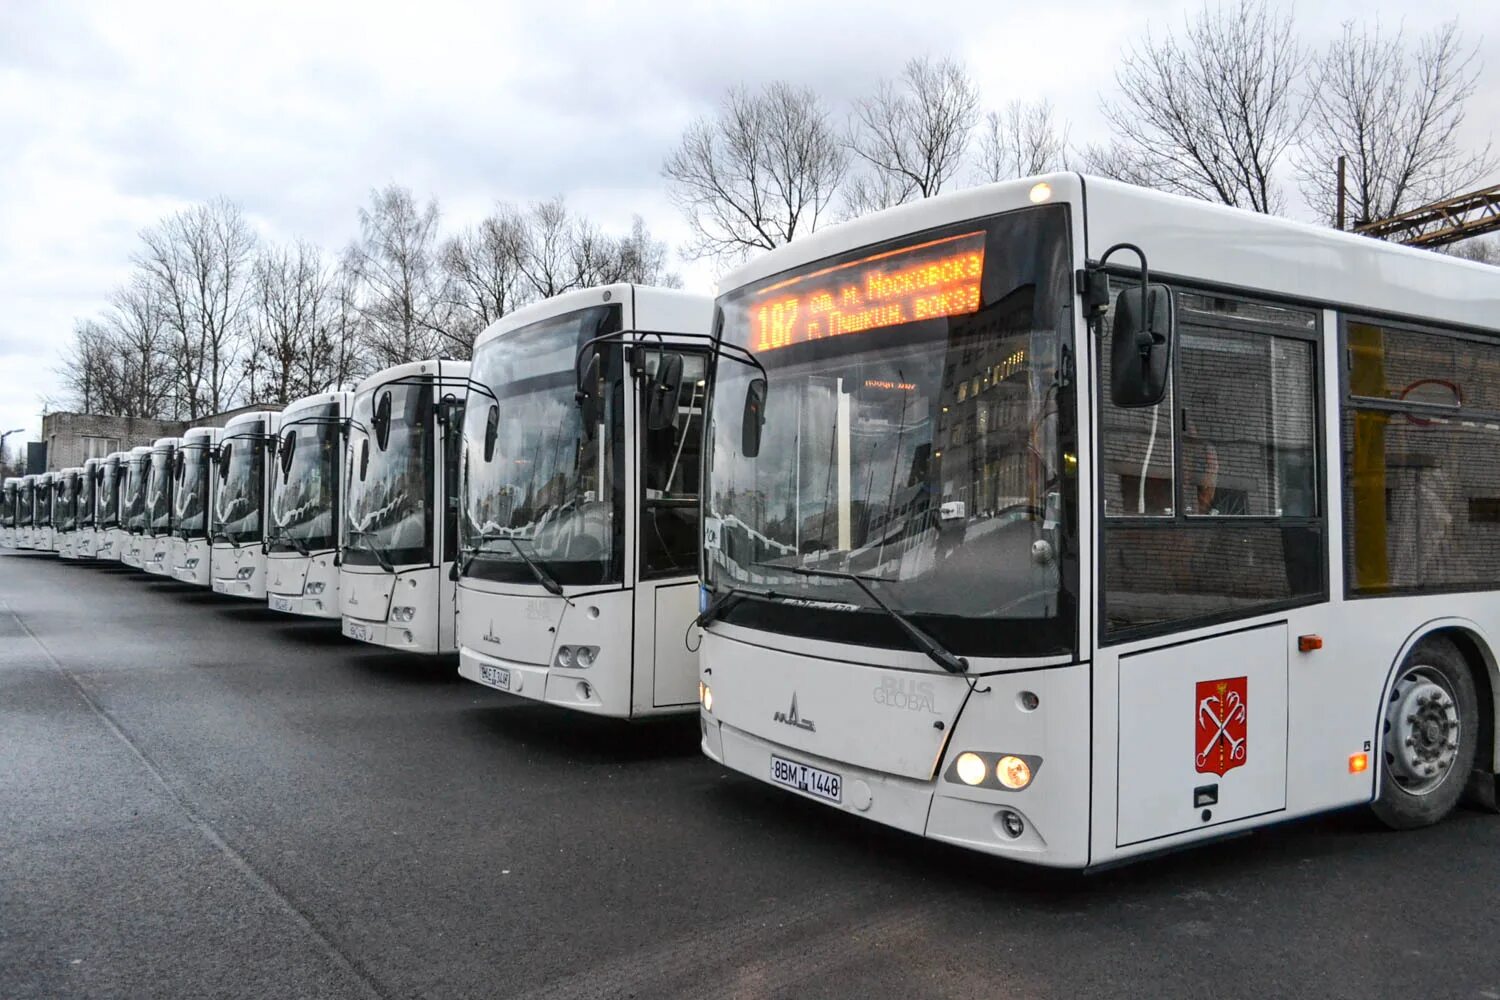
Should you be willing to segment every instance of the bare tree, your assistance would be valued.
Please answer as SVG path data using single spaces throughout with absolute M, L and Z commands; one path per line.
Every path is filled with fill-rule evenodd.
M 475 227 L 455 235 L 443 243 L 440 256 L 444 278 L 443 297 L 448 313 L 445 329 L 447 348 L 454 356 L 467 357 L 471 355 L 473 340 L 481 331 L 525 302 L 529 291 L 520 267 L 520 256 L 526 236 L 525 220 L 513 205 L 501 204 Z
M 121 353 L 108 328 L 97 319 L 83 319 L 74 322 L 72 339 L 63 356 L 61 368 L 57 369 L 68 397 L 66 404 L 78 412 L 108 414 L 118 412 L 122 382 Z
M 324 392 L 348 383 L 351 373 L 340 360 L 347 352 L 334 330 L 336 305 L 331 288 L 333 278 L 320 248 L 300 241 L 293 246 L 265 248 L 256 260 L 253 278 L 253 332 L 250 355 L 246 367 L 250 398 L 258 402 L 287 403 L 304 396 Z
M 371 363 L 381 368 L 434 356 L 441 347 L 439 282 L 436 267 L 436 244 L 439 213 L 435 200 L 419 206 L 409 189 L 394 184 L 371 192 L 370 205 L 359 210 L 360 237 L 345 251 L 345 266 L 359 281 L 358 305 L 363 321 L 364 347 Z
M 962 163 L 978 118 L 978 93 L 964 66 L 950 59 L 934 60 L 925 57 L 910 59 L 898 81 L 882 80 L 873 96 L 856 102 L 847 143 L 861 170 L 851 178 L 845 191 L 846 213 L 853 216 L 937 194 Z
M 682 280 L 680 275 L 668 269 L 669 248 L 666 242 L 654 239 L 641 215 L 634 215 L 630 234 L 619 240 L 617 246 L 619 274 L 618 280 L 665 288 L 682 288 Z
M 847 165 L 847 157 L 821 99 L 813 91 L 777 81 L 754 94 L 743 87 L 729 90 L 717 115 L 698 119 L 687 129 L 678 148 L 667 157 L 662 172 L 669 185 L 669 195 L 685 216 L 695 236 L 683 252 L 692 259 L 711 258 L 727 263 L 740 260 L 750 252 L 782 245 L 801 233 L 815 230 L 835 195 Z
M 1438 248 L 1438 252 L 1463 259 L 1490 265 L 1500 266 L 1500 243 L 1494 240 L 1478 238 L 1472 238 Z
M 1378 23 L 1365 27 L 1346 22 L 1342 34 L 1315 60 L 1311 75 L 1306 125 L 1296 162 L 1301 189 L 1309 204 L 1331 223 L 1338 217 L 1336 166 L 1339 155 L 1347 157 L 1347 216 L 1354 224 L 1381 219 L 1465 191 L 1497 166 L 1490 144 L 1476 150 L 1464 148 L 1460 135 L 1467 101 L 1477 89 L 1481 68 L 1477 46 L 1465 49 L 1456 19 L 1439 27 L 1411 48 L 1400 30 L 1385 36 Z
M 1301 121 L 1294 90 L 1307 60 L 1295 37 L 1292 17 L 1271 7 L 1268 0 L 1231 0 L 1220 6 L 1205 6 L 1185 23 L 1181 38 L 1170 33 L 1160 39 L 1150 34 L 1129 50 L 1115 76 L 1119 97 L 1102 101 L 1102 110 L 1115 138 L 1109 146 L 1088 148 L 1085 156 L 1089 169 L 1165 190 L 1269 213 L 1281 210 L 1285 201 L 1274 180 L 1274 169 L 1295 138 Z
M 989 111 L 980 127 L 978 166 L 978 177 L 981 182 L 994 182 L 1066 169 L 1068 164 L 1067 149 L 1069 129 L 1066 124 L 1059 125 L 1053 106 L 1046 100 L 1027 102 L 1017 100 L 1009 103 L 1002 111 Z
M 127 284 L 115 292 L 105 322 L 119 355 L 120 378 L 123 387 L 120 411 L 123 415 L 155 418 L 182 417 L 175 380 L 179 373 L 179 363 L 172 356 L 175 339 L 161 291 L 148 273 L 137 272 Z
M 248 278 L 256 241 L 238 206 L 221 198 L 177 213 L 142 233 L 143 248 L 134 261 L 155 288 L 174 341 L 172 356 L 177 362 L 178 408 L 190 419 L 229 408 L 238 387 L 240 354 L 245 340 L 244 313 L 249 287 Z

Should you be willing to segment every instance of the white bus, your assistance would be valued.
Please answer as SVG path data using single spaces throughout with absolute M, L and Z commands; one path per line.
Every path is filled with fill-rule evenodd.
M 689 627 L 697 612 L 699 482 L 712 300 L 704 296 L 625 284 L 568 293 L 508 315 L 477 338 L 464 428 L 458 628 L 461 676 L 479 683 L 552 704 L 623 719 L 694 710 L 697 703 L 697 655 L 689 647 Z
M 37 476 L 32 473 L 21 478 L 17 488 L 16 511 L 16 531 L 15 548 L 27 550 L 35 549 L 35 501 Z
M 177 463 L 176 456 L 180 437 L 158 438 L 153 444 L 148 464 L 146 537 L 142 550 L 142 568 L 151 574 L 171 576 L 170 556 L 174 531 L 174 481 Z
M 80 482 L 82 477 L 82 470 L 76 467 L 59 470 L 56 474 L 54 482 L 54 548 L 62 558 L 72 560 L 77 558 L 76 547 L 79 523 Z
M 268 605 L 273 610 L 322 618 L 340 618 L 338 545 L 346 427 L 353 393 L 337 391 L 313 395 L 289 404 L 282 412 L 273 480 L 268 539 Z
M 454 651 L 454 581 L 452 575 L 456 545 L 457 458 L 469 362 L 430 360 L 399 365 L 371 376 L 356 386 L 348 435 L 346 514 L 342 530 L 339 598 L 344 636 L 413 652 L 434 654 Z
M 45 472 L 37 475 L 35 483 L 35 510 L 32 537 L 34 549 L 46 552 L 55 552 L 56 535 L 53 520 L 53 513 L 56 472 Z
M 726 277 L 717 307 L 724 347 L 713 386 L 705 476 L 702 748 L 715 761 L 840 810 L 953 844 L 1048 866 L 1092 867 L 1360 802 L 1396 828 L 1430 824 L 1450 811 L 1466 787 L 1494 801 L 1500 621 L 1500 475 L 1488 459 L 1500 446 L 1500 271 L 1440 255 L 1077 175 L 1056 175 L 942 196 L 827 229 L 766 254 Z
M 98 538 L 95 549 L 95 558 L 118 561 L 125 545 L 126 532 L 122 518 L 122 497 L 127 477 L 129 452 L 112 452 L 104 458 L 98 468 L 98 482 L 96 487 L 98 515 L 96 525 Z
M 272 469 L 271 455 L 279 425 L 279 412 L 254 411 L 231 418 L 221 432 L 217 468 L 219 479 L 214 500 L 211 565 L 213 592 L 264 602 L 266 598 L 266 555 L 264 541 L 264 514 L 269 498 Z
M 77 513 L 73 546 L 74 559 L 92 560 L 95 556 L 98 541 L 97 522 L 97 487 L 99 466 L 104 462 L 102 458 L 86 459 L 80 471 L 77 489 Z
M 5 477 L 0 495 L 0 546 L 11 548 L 18 548 L 18 510 L 20 494 L 21 477 Z
M 205 587 L 211 586 L 212 545 L 210 539 L 215 492 L 219 484 L 216 464 L 220 434 L 220 428 L 201 426 L 187 429 L 177 449 L 173 473 L 173 529 L 166 561 L 169 575 L 176 580 Z
M 147 541 L 147 489 L 150 467 L 151 446 L 135 446 L 128 452 L 122 465 L 123 484 L 120 498 L 121 517 L 125 530 L 118 552 L 119 561 L 138 570 L 143 568 L 143 550 Z

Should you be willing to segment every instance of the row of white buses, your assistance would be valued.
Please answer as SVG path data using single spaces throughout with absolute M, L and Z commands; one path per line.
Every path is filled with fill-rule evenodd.
M 519 696 L 622 719 L 696 710 L 704 754 L 725 766 L 847 813 L 990 854 L 1064 868 L 1100 866 L 1361 802 L 1396 829 L 1435 823 L 1465 798 L 1493 808 L 1500 760 L 1500 466 L 1486 458 L 1500 445 L 1500 269 L 1068 173 L 938 196 L 823 230 L 754 259 L 723 279 L 717 299 L 627 285 L 576 291 L 506 316 L 478 337 L 472 361 L 402 364 L 357 385 L 54 474 L 5 481 L 3 543 L 143 567 L 291 613 L 341 619 L 345 636 L 415 652 L 456 652 L 462 677 Z

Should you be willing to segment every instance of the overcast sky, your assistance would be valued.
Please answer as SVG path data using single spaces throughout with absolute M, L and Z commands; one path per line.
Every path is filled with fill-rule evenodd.
M 1177 27 L 1193 4 L 1173 0 L 1074 0 L 1050 4 L 952 0 L 942 3 L 827 2 L 681 3 L 524 2 L 395 4 L 94 2 L 0 0 L 0 430 L 20 427 L 37 436 L 43 397 L 61 397 L 55 370 L 75 318 L 96 314 L 126 274 L 139 230 L 177 209 L 219 194 L 236 200 L 266 239 L 309 238 L 334 252 L 348 242 L 369 189 L 393 181 L 440 201 L 446 230 L 481 218 L 496 200 L 523 201 L 560 194 L 607 227 L 625 227 L 636 212 L 674 245 L 686 232 L 659 183 L 659 166 L 689 120 L 712 109 L 728 86 L 781 78 L 815 87 L 840 109 L 915 54 L 951 55 L 965 60 L 988 106 L 1047 97 L 1071 123 L 1074 144 L 1104 139 L 1098 107 L 1122 48 L 1149 28 Z M 1418 34 L 1457 13 L 1488 66 L 1470 111 L 1471 133 L 1482 138 L 1500 118 L 1500 4 L 1490 0 L 1320 0 L 1299 4 L 1298 22 L 1305 44 L 1325 44 L 1343 19 L 1375 17 Z M 705 265 L 681 265 L 689 286 L 707 290 L 715 275 Z

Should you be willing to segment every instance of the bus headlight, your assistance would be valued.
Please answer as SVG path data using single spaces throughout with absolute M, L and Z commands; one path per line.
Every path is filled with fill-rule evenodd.
M 236 573 L 236 579 L 242 581 L 249 580 L 253 575 L 255 571 L 253 566 L 246 566 L 238 569 Z
M 957 759 L 955 765 L 955 771 L 960 780 L 966 784 L 973 786 L 979 785 L 984 781 L 989 769 L 984 759 L 974 752 L 963 752 Z
M 564 645 L 559 647 L 554 660 L 555 667 L 566 669 L 585 669 L 589 667 L 596 661 L 600 647 Z
M 394 606 L 391 611 L 391 620 L 397 622 L 408 623 L 413 621 L 416 608 L 409 606 Z
M 998 781 L 1007 788 L 1013 790 L 1020 790 L 1029 785 L 1032 779 L 1032 770 L 1029 764 L 1021 758 L 1013 755 L 1007 755 L 1000 758 L 996 766 L 996 776 Z
M 306 595 L 321 595 L 324 591 L 327 584 L 323 581 L 314 581 L 306 584 L 305 591 Z

